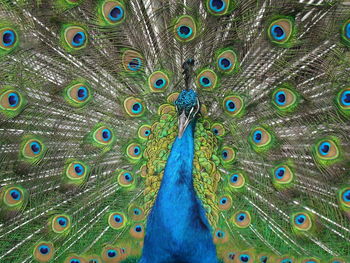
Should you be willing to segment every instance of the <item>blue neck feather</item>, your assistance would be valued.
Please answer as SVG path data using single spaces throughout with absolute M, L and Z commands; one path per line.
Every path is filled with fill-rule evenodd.
M 191 263 L 200 262 L 217 263 L 216 252 L 213 242 L 209 224 L 205 215 L 205 211 L 194 190 L 192 174 L 194 151 L 194 137 L 195 121 L 192 121 L 186 129 L 181 139 L 177 137 L 174 143 L 169 157 L 166 166 L 160 189 L 156 201 L 148 218 L 146 234 L 143 251 L 143 255 L 140 263 L 155 263 L 160 262 L 169 263 L 174 262 Z

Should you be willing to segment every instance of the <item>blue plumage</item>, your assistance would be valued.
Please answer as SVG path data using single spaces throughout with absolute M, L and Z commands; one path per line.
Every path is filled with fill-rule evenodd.
M 169 263 L 173 262 L 194 263 L 213 263 L 217 262 L 216 255 L 216 250 L 214 246 L 209 224 L 205 215 L 205 211 L 195 192 L 193 184 L 192 174 L 194 151 L 194 139 L 195 119 L 187 126 L 182 138 L 176 138 L 167 162 L 161 186 L 155 203 L 148 219 L 146 235 L 144 243 L 143 254 L 140 263 L 160 263 L 164 262 Z

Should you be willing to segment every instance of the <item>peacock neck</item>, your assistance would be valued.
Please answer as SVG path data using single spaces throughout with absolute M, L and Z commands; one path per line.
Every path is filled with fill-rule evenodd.
M 192 174 L 194 154 L 194 139 L 195 121 L 193 120 L 187 127 L 181 138 L 176 138 L 167 161 L 161 185 L 156 201 L 148 218 L 147 222 L 147 226 L 142 258 L 140 262 L 167 262 L 171 263 L 186 262 L 197 262 L 199 255 L 207 255 L 205 262 L 216 263 L 216 250 L 212 239 L 211 230 L 205 211 L 200 200 L 198 199 L 194 188 Z
M 173 190 L 175 186 L 181 186 L 191 188 L 193 188 L 193 182 L 192 175 L 194 152 L 194 139 L 195 119 L 188 125 L 181 138 L 177 137 L 174 142 L 167 162 L 162 181 L 161 188 L 162 192 L 167 192 Z M 171 192 L 168 193 L 171 194 Z
M 210 226 L 206 218 L 204 209 L 199 200 L 194 189 L 192 173 L 193 168 L 194 150 L 194 141 L 195 119 L 188 125 L 181 138 L 177 138 L 173 144 L 171 152 L 166 165 L 161 185 L 155 207 L 160 221 L 166 224 L 168 229 L 170 229 L 172 238 L 175 241 L 181 242 L 181 239 L 192 231 L 199 227 L 203 228 L 203 224 L 207 228 L 209 233 Z

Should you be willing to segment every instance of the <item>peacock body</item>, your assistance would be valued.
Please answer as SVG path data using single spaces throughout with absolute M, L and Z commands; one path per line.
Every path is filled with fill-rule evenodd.
M 350 86 L 348 75 L 350 70 L 350 2 L 338 0 L 129 0 L 0 0 L 0 263 L 31 262 L 97 263 L 101 262 L 180 263 L 241 263 L 337 263 L 350 262 L 350 152 L 349 148 Z

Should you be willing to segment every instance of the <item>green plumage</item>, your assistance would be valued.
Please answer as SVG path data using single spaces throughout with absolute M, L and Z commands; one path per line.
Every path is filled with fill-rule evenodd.
M 123 0 L 54 0 L 0 0 L 0 262 L 67 262 L 71 263 L 104 262 L 138 262 L 142 253 L 147 225 L 147 218 L 156 200 L 173 143 L 178 135 L 179 112 L 174 103 L 186 84 L 197 92 L 201 104 L 194 133 L 193 186 L 210 224 L 219 262 L 265 262 L 269 263 L 304 262 L 350 262 L 350 152 L 349 148 L 350 118 L 350 5 L 344 1 L 310 0 L 291 1 L 287 0 L 173 0 L 169 1 Z M 193 69 L 183 68 L 183 63 L 192 57 L 195 61 Z

